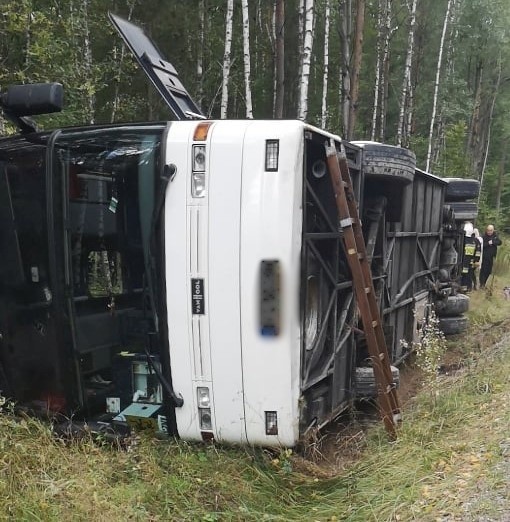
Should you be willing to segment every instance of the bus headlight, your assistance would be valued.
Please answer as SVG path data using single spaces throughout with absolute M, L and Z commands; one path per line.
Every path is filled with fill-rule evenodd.
M 206 160 L 206 145 L 193 145 L 193 164 L 192 168 L 193 172 L 205 172 Z
M 201 408 L 210 408 L 210 401 L 209 388 L 205 387 L 198 387 L 197 390 L 197 397 L 198 407 Z
M 212 430 L 212 423 L 211 410 L 208 408 L 201 408 L 203 409 L 199 409 L 199 415 L 200 429 L 203 430 L 208 430 L 208 431 Z
M 212 431 L 212 420 L 211 407 L 210 391 L 208 387 L 197 387 L 197 403 L 198 409 L 200 430 Z
M 203 198 L 205 195 L 205 173 L 192 173 L 192 196 L 195 198 Z
M 205 197 L 206 193 L 206 145 L 193 145 L 192 150 L 192 186 L 191 190 L 193 198 L 201 198 Z

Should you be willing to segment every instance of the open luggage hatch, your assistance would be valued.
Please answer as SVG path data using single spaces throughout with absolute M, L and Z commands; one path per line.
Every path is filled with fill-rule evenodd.
M 175 69 L 172 64 L 166 61 L 154 44 L 141 28 L 122 18 L 109 12 L 110 19 L 144 71 L 159 92 L 178 120 L 193 119 L 205 119 L 205 117 L 191 98 L 181 82 Z

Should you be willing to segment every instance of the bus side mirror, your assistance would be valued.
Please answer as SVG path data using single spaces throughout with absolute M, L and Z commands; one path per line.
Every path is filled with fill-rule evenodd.
M 19 117 L 53 113 L 62 111 L 63 105 L 63 86 L 58 83 L 40 83 L 36 84 L 12 85 L 1 95 L 0 104 L 6 112 L 15 116 Z

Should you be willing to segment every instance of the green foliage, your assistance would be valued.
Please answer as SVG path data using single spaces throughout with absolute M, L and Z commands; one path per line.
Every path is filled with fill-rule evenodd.
M 434 173 L 443 177 L 453 177 L 468 178 L 472 177 L 471 175 L 469 162 L 464 151 L 467 133 L 466 121 L 460 121 L 447 126 L 443 146 L 441 150 L 439 162 L 435 166 Z
M 18 82 L 59 81 L 64 84 L 66 109 L 63 114 L 38 118 L 44 127 L 118 121 L 168 119 L 169 111 L 137 66 L 108 21 L 107 12 L 111 10 L 141 25 L 175 66 L 188 90 L 209 117 L 219 117 L 225 30 L 226 2 L 204 0 L 163 2 L 159 0 L 88 0 L 81 2 L 70 0 L 4 0 L 0 14 L 0 86 Z M 437 140 L 439 145 L 432 171 L 443 176 L 480 177 L 488 145 L 487 161 L 483 179 L 484 203 L 482 214 L 510 227 L 510 183 L 505 175 L 502 190 L 500 216 L 493 216 L 494 200 L 487 196 L 495 193 L 498 166 L 510 141 L 510 124 L 507 115 L 510 110 L 510 57 L 509 49 L 510 5 L 504 0 L 477 0 L 456 4 L 455 15 L 449 27 L 440 79 Z M 441 0 L 431 5 L 418 1 L 412 74 L 413 104 L 410 145 L 416 153 L 419 166 L 423 167 L 426 157 L 438 53 L 447 0 Z M 273 2 L 249 2 L 253 109 L 256 118 L 272 118 L 274 62 Z M 393 3 L 388 74 L 388 95 L 384 102 L 386 114 L 385 141 L 395 143 L 406 52 L 408 43 L 409 13 L 404 3 Z M 377 38 L 378 2 L 367 2 L 355 139 L 369 139 L 372 125 Z M 298 0 L 290 0 L 285 3 L 285 117 L 292 118 L 296 115 L 299 64 L 298 29 Z M 342 52 L 339 35 L 341 20 L 339 6 L 333 2 L 331 13 L 328 94 L 329 128 L 334 131 L 341 129 L 340 85 Z M 315 1 L 315 31 L 309 89 L 309 121 L 318 124 L 320 118 L 324 59 L 323 54 L 325 1 Z M 245 112 L 240 1 L 235 3 L 229 109 L 229 118 L 243 118 Z M 204 46 L 200 48 L 199 11 L 202 1 L 205 9 Z M 202 75 L 197 70 L 198 58 L 203 54 Z M 475 98 L 480 86 L 480 99 Z

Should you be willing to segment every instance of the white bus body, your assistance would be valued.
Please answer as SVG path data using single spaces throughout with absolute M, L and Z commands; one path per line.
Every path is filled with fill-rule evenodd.
M 216 440 L 226 442 L 293 446 L 299 438 L 302 330 L 300 324 L 303 176 L 306 133 L 318 134 L 325 140 L 339 138 L 297 121 L 217 121 L 210 123 L 206 141 L 195 141 L 193 136 L 199 122 L 176 122 L 171 125 L 168 135 L 166 162 L 176 164 L 177 174 L 167 189 L 165 208 L 166 272 L 168 319 L 172 380 L 174 388 L 183 395 L 184 406 L 176 409 L 177 430 L 182 438 L 200 440 L 210 432 Z M 260 274 L 262 261 L 278 261 L 280 274 L 280 303 L 278 332 L 261 332 L 260 303 Z M 203 197 L 193 197 L 193 147 L 205 145 L 205 189 Z M 270 147 L 275 149 L 277 166 L 266 166 Z M 199 395 L 209 408 L 211 421 L 198 403 Z M 194 308 L 201 298 L 204 304 Z

